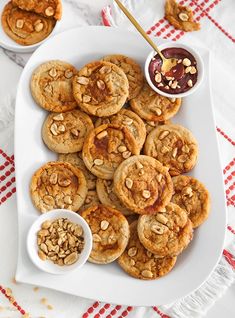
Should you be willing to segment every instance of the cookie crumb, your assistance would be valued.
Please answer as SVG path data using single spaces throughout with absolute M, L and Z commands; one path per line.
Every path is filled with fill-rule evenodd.
M 49 305 L 47 306 L 48 310 L 53 310 L 53 306 L 51 305 Z
M 33 290 L 35 292 L 37 292 L 39 289 L 39 287 L 34 287 Z
M 46 298 L 41 298 L 41 301 L 40 299 L 41 304 L 47 305 L 48 301 Z
M 11 296 L 12 294 L 12 290 L 10 288 L 6 288 L 6 294 L 7 296 Z
M 0 306 L 0 312 L 4 311 L 4 307 L 2 306 Z
M 29 313 L 25 313 L 22 317 L 23 318 L 30 318 L 30 317 Z
M 12 283 L 15 284 L 17 284 L 17 282 L 14 276 L 12 279 Z

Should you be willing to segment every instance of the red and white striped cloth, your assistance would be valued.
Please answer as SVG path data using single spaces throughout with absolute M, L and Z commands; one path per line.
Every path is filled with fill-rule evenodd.
M 235 280 L 235 158 L 235 95 L 233 75 L 235 67 L 235 20 L 233 16 L 235 12 L 235 0 L 182 0 L 180 4 L 189 6 L 193 9 L 196 20 L 201 22 L 201 31 L 189 33 L 174 29 L 164 17 L 164 1 L 148 0 L 127 0 L 122 1 L 132 12 L 150 36 L 176 41 L 182 39 L 190 43 L 210 48 L 212 60 L 211 66 L 211 79 L 212 93 L 215 109 L 215 116 L 217 127 L 217 131 L 221 154 L 228 211 L 228 220 L 226 241 L 221 259 L 217 267 L 204 284 L 196 291 L 175 303 L 156 307 L 144 308 L 136 308 L 118 305 L 107 304 L 61 294 L 43 289 L 33 294 L 32 287 L 12 284 L 9 275 L 0 282 L 0 306 L 8 306 L 8 312 L 0 311 L 0 317 L 18 317 L 26 312 L 30 312 L 32 318 L 40 316 L 67 318 L 121 318 L 151 318 L 155 317 L 170 318 L 184 318 L 199 317 L 204 314 Z M 10 250 L 16 248 L 16 239 L 12 233 L 16 232 L 17 227 L 15 223 L 16 214 L 14 164 L 12 131 L 13 123 L 13 105 L 9 103 L 0 109 L 0 211 L 1 217 L 4 221 L 4 225 L 1 230 L 0 250 L 5 249 L 5 256 L 1 261 L 0 269 L 3 270 L 10 267 L 10 272 L 14 272 L 16 261 L 16 254 Z M 132 30 L 134 29 L 115 4 L 104 8 L 101 13 L 102 21 L 105 26 L 118 26 Z M 11 287 L 16 298 L 22 304 L 23 308 L 15 302 L 12 307 L 7 302 L 5 289 L 3 286 Z M 54 307 L 48 316 L 48 310 L 38 303 L 38 298 L 46 295 Z M 11 255 L 11 259 L 7 259 L 6 255 Z

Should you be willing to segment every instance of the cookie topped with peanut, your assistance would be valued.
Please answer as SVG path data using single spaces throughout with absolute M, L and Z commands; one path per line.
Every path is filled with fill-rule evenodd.
M 93 237 L 93 247 L 89 259 L 90 262 L 100 264 L 106 264 L 112 262 L 120 256 L 124 251 L 128 242 L 129 236 L 129 226 L 127 221 L 125 217 L 118 210 L 102 205 L 94 205 L 81 213 L 81 215 L 86 221 L 90 227 Z
M 48 162 L 40 168 L 35 172 L 32 178 L 30 187 L 31 195 L 32 200 L 35 206 L 39 211 L 43 213 L 57 208 L 63 208 L 74 211 L 77 211 L 83 203 L 86 197 L 87 191 L 87 186 L 85 177 L 82 171 L 68 163 L 62 162 Z

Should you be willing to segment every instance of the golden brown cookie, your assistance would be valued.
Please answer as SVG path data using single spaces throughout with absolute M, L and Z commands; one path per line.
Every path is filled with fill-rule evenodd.
M 49 61 L 42 64 L 34 70 L 31 80 L 31 93 L 38 105 L 45 109 L 49 111 L 58 112 L 65 112 L 73 109 L 77 107 L 77 104 L 73 96 L 72 86 L 72 82 L 73 78 L 76 73 L 76 69 L 69 63 L 57 60 L 52 60 L 54 61 Z
M 53 209 L 62 208 L 68 209 L 73 211 L 77 211 L 83 203 L 85 199 L 87 193 L 87 189 L 86 180 L 81 170 L 68 163 L 62 162 L 49 162 L 45 164 L 35 172 L 32 178 L 30 187 L 31 197 L 33 202 L 35 206 L 39 211 L 43 213 Z
M 24 11 L 17 7 L 13 6 L 12 2 L 9 2 L 4 8 L 1 18 L 2 25 L 3 29 L 8 36 L 17 43 L 25 46 L 32 45 L 41 41 L 45 39 L 52 31 L 56 23 L 55 19 L 51 18 L 46 18 L 37 14 L 38 13 Z
M 177 258 L 174 256 L 170 256 L 162 258 L 159 258 L 150 252 L 146 250 L 139 240 L 137 230 L 137 221 L 133 221 L 130 226 L 130 238 L 127 247 L 125 251 L 118 259 L 118 264 L 122 267 L 125 272 L 134 277 L 144 280 L 150 280 L 157 279 L 165 275 L 171 271 L 175 264 Z
M 111 117 L 111 122 L 114 124 L 123 125 L 131 132 L 135 139 L 139 147 L 139 151 L 142 148 L 145 141 L 146 135 L 146 129 L 143 120 L 136 114 L 132 111 L 128 109 L 121 109 L 117 114 Z
M 48 0 L 44 1 L 32 0 L 12 0 L 13 5 L 27 11 L 35 12 L 45 17 L 52 18 L 52 17 L 56 19 L 56 20 L 60 20 L 62 15 L 62 5 L 61 0 Z
M 171 124 L 167 124 L 158 127 L 151 132 L 147 137 L 144 147 L 144 153 L 158 160 L 165 166 L 169 168 L 169 173 L 173 176 L 178 175 L 182 173 L 190 171 L 195 165 L 197 160 L 198 152 L 198 145 L 196 140 L 191 132 L 183 126 Z
M 45 120 L 42 129 L 42 137 L 44 142 L 48 147 L 51 150 L 58 153 L 73 153 L 82 150 L 83 144 L 85 139 L 88 134 L 94 127 L 92 122 L 89 116 L 85 113 L 78 110 L 73 110 L 63 113 L 50 113 Z
M 126 127 L 112 124 L 102 125 L 96 128 L 90 132 L 84 143 L 82 155 L 83 155 L 83 160 L 87 168 L 95 175 L 100 178 L 105 179 L 112 179 L 114 172 L 120 163 L 124 160 L 129 157 L 133 154 L 139 154 L 139 149 L 133 136 Z
M 119 125 L 124 125 L 130 132 L 134 137 L 139 147 L 140 151 L 145 141 L 146 135 L 146 130 L 145 125 L 143 121 L 139 116 L 129 109 L 123 108 L 116 114 L 110 117 L 108 117 L 98 118 L 95 123 L 95 127 L 97 127 L 103 124 L 107 124 L 111 123 Z
M 172 199 L 172 203 L 173 202 L 177 204 L 188 213 L 188 216 L 192 223 L 194 228 L 200 225 L 208 218 L 210 211 L 211 204 L 210 203 L 210 196 L 208 191 L 204 185 L 198 180 L 192 177 L 188 176 L 181 175 L 173 178 L 174 192 Z
M 178 111 L 181 105 L 181 98 L 168 98 L 160 95 L 151 89 L 149 85 L 145 82 L 143 87 L 140 92 L 135 98 L 130 101 L 131 108 L 135 112 L 143 119 L 150 121 L 164 121 L 169 119 L 175 115 Z
M 97 206 L 98 205 L 101 203 L 98 197 L 97 192 L 96 190 L 88 190 L 86 198 L 83 205 L 80 208 L 78 212 L 80 213 L 85 210 L 86 210 L 91 207 L 93 206 Z
M 96 187 L 96 176 L 93 175 L 86 167 L 82 159 L 81 160 L 82 154 L 80 153 L 73 153 L 71 154 L 59 154 L 58 157 L 58 161 L 68 162 L 69 163 L 79 168 L 83 173 L 85 177 L 87 182 L 87 186 L 88 190 L 94 190 Z
M 80 108 L 89 114 L 101 117 L 109 116 L 115 114 L 122 108 L 125 103 L 129 93 L 128 90 L 129 86 L 127 78 L 122 69 L 111 63 L 102 61 L 95 61 L 84 66 L 75 77 L 73 81 L 73 90 L 74 96 Z
M 177 29 L 187 32 L 200 30 L 200 23 L 195 22 L 194 19 L 193 13 L 190 7 L 183 6 L 178 4 L 175 0 L 166 0 L 165 7 L 165 17 L 169 22 L 171 24 Z
M 186 211 L 181 208 L 177 205 L 173 203 L 169 203 L 164 210 L 152 215 L 143 215 L 139 217 L 138 224 L 138 234 L 140 241 L 146 249 L 160 257 L 165 257 L 169 255 L 176 256 L 182 252 L 188 245 L 192 239 L 193 235 L 193 231 L 192 224 L 187 215 Z
M 99 199 L 100 200 L 102 204 L 109 206 L 118 210 L 125 216 L 130 215 L 135 213 L 126 208 L 123 204 L 119 199 L 115 193 L 113 187 L 113 181 L 111 180 L 106 180 L 98 178 L 97 177 L 96 188 Z
M 114 64 L 121 68 L 125 73 L 127 77 L 129 84 L 129 93 L 128 100 L 132 99 L 136 97 L 140 91 L 143 85 L 144 80 L 144 76 L 140 66 L 136 61 L 126 56 L 122 55 L 108 55 L 101 60 L 103 60 Z
M 133 156 L 121 163 L 115 172 L 114 177 L 114 191 L 124 205 L 131 210 L 139 214 L 153 214 L 162 209 L 170 202 L 173 191 L 172 181 L 167 168 L 163 166 L 160 162 L 150 157 L 142 155 L 137 156 Z
M 129 225 L 127 221 L 123 215 L 119 211 L 103 205 L 96 205 L 82 212 L 81 215 L 87 222 L 91 230 L 93 237 L 93 247 L 89 259 L 90 262 L 100 264 L 106 264 L 112 262 L 120 256 L 124 251 L 127 245 L 129 237 Z

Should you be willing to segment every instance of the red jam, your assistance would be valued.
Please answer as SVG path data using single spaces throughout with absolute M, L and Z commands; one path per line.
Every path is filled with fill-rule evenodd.
M 171 70 L 165 73 L 161 70 L 162 62 L 161 58 L 157 53 L 151 60 L 149 66 L 149 72 L 152 83 L 160 90 L 166 93 L 173 94 L 178 94 L 186 92 L 192 88 L 196 84 L 198 75 L 197 63 L 193 55 L 185 49 L 176 47 L 168 48 L 162 50 L 162 54 L 167 58 L 177 58 L 178 62 Z

